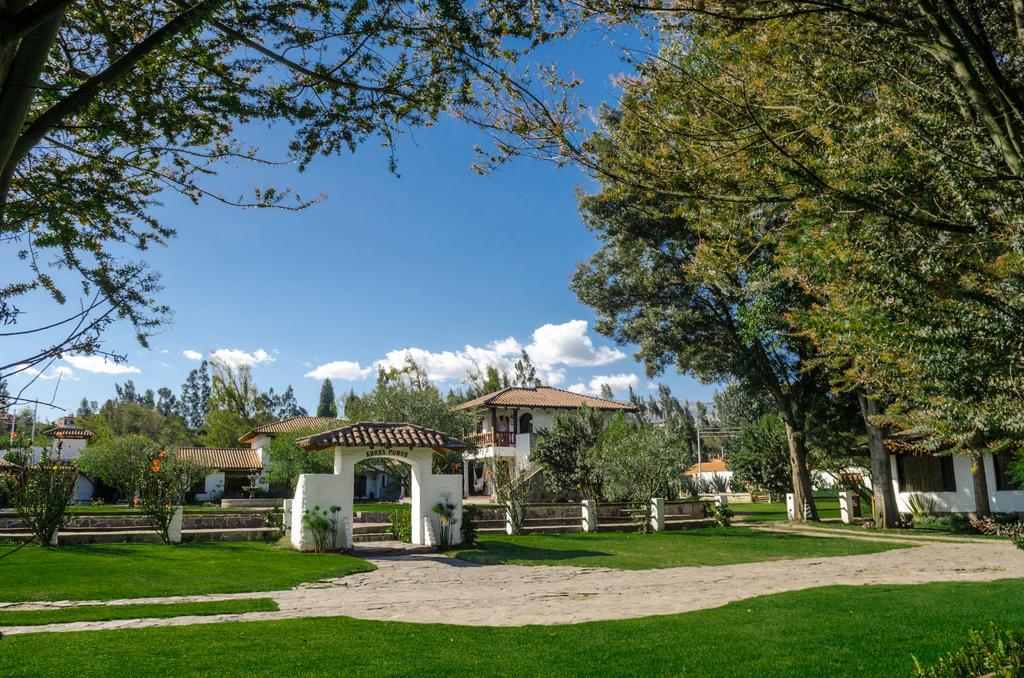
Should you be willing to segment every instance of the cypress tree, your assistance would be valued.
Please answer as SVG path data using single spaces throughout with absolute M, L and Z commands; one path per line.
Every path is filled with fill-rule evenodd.
M 333 385 L 330 379 L 325 379 L 321 389 L 320 398 L 316 414 L 319 417 L 337 417 L 337 405 Z

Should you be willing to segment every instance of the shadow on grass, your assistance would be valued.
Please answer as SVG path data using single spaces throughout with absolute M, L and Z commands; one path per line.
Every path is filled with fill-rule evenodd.
M 616 554 L 598 551 L 577 549 L 550 549 L 534 547 L 519 544 L 499 543 L 489 543 L 471 551 L 461 551 L 456 554 L 457 558 L 478 563 L 497 563 L 520 560 L 537 561 L 558 561 L 592 557 L 610 557 Z

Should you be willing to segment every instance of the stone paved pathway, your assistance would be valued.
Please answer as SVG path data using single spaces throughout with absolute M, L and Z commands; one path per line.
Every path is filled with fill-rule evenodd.
M 5 634 L 126 628 L 341 615 L 364 619 L 472 625 L 510 626 L 624 619 L 705 609 L 755 596 L 830 585 L 901 584 L 978 581 L 1024 577 L 1024 554 L 1006 541 L 975 540 L 970 542 L 923 541 L 919 546 L 866 555 L 811 558 L 730 565 L 630 571 L 558 566 L 479 565 L 434 555 L 422 554 L 369 558 L 378 567 L 376 571 L 303 585 L 287 591 L 133 600 L 129 602 L 168 602 L 265 597 L 273 598 L 281 608 L 277 612 L 75 623 L 2 629 Z M 61 603 L 8 605 L 5 609 L 39 609 Z M 105 601 L 101 604 L 123 604 L 128 601 Z

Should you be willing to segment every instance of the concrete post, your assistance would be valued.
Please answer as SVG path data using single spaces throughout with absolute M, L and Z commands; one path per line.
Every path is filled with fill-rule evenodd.
M 514 531 L 514 523 L 511 511 L 506 507 L 505 516 L 505 529 L 507 535 L 512 535 Z
M 597 532 L 598 528 L 596 500 L 586 499 L 581 502 L 582 516 L 582 530 L 585 532 Z
M 855 498 L 860 498 L 854 493 L 847 490 L 839 492 L 839 503 L 842 523 L 847 524 L 851 524 L 855 516 L 854 505 Z
M 286 536 L 290 536 L 292 527 L 292 513 L 293 499 L 284 499 L 282 503 L 282 524 L 284 533 Z
M 349 550 L 354 547 L 353 534 L 353 521 L 351 513 L 344 515 L 339 511 L 333 514 L 336 522 L 335 525 L 334 548 L 339 549 Z
M 182 543 L 183 514 L 183 507 L 179 506 L 175 506 L 168 528 L 168 541 L 171 543 Z
M 725 508 L 729 506 L 729 501 L 728 494 L 723 493 L 718 495 L 718 503 L 721 508 Z
M 793 493 L 786 493 L 786 499 L 787 515 L 789 520 L 793 521 L 797 519 L 794 495 Z
M 664 531 L 665 527 L 665 498 L 653 498 L 651 502 L 651 528 L 655 531 Z
M 422 518 L 422 530 L 423 538 L 422 545 L 432 546 L 437 545 L 438 540 L 436 535 L 435 526 L 429 515 L 424 515 Z
M 55 530 L 52 535 L 50 542 L 50 546 L 54 547 L 58 546 L 59 535 L 58 534 L 58 530 Z

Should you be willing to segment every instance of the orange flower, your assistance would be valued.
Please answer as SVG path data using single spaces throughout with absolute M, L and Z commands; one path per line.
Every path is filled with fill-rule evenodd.
M 140 500 L 137 498 L 135 498 L 133 502 L 133 505 L 137 506 L 140 504 Z

